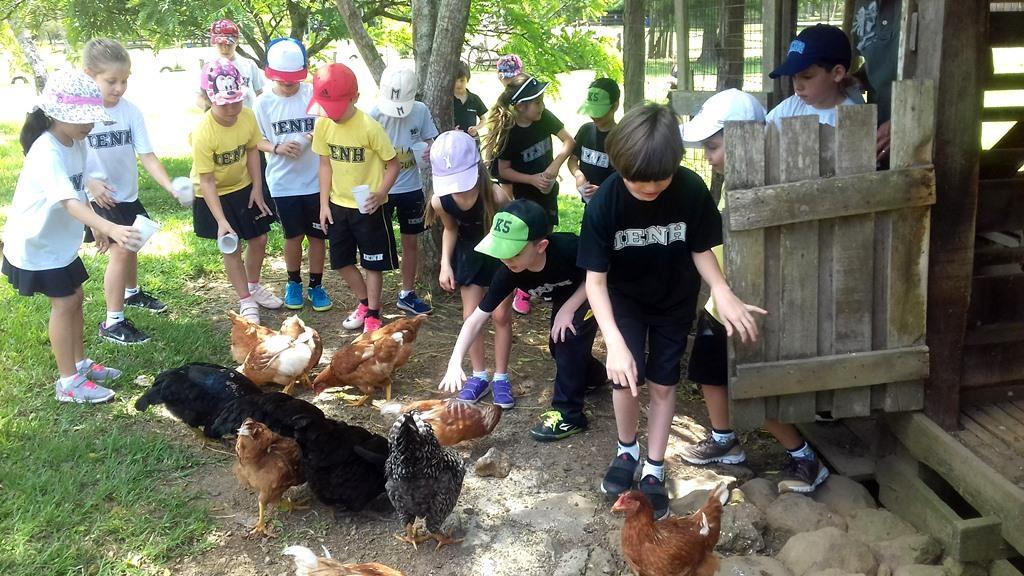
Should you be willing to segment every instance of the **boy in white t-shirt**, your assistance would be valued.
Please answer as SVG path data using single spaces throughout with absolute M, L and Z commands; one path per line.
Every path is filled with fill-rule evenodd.
M 855 87 L 855 82 L 849 73 L 852 51 L 849 39 L 841 29 L 833 26 L 819 24 L 803 30 L 790 45 L 786 60 L 768 75 L 772 78 L 787 76 L 792 77 L 795 94 L 784 100 L 768 113 L 765 120 L 778 125 L 780 118 L 810 115 L 818 115 L 819 123 L 835 126 L 837 106 L 864 104 L 863 100 Z
M 397 180 L 390 190 L 386 207 L 388 221 L 397 213 L 401 235 L 402 255 L 400 266 L 402 278 L 402 288 L 398 295 L 397 306 L 408 314 L 431 314 L 432 307 L 420 299 L 414 291 L 418 251 L 418 237 L 424 230 L 425 201 L 419 167 L 413 146 L 423 143 L 429 145 L 439 133 L 425 104 L 415 100 L 417 88 L 417 77 L 411 65 L 398 64 L 389 67 L 383 72 L 380 82 L 380 99 L 369 115 L 382 125 L 398 155 L 400 170 Z M 421 161 L 428 161 L 428 152 L 422 151 Z
M 266 178 L 284 231 L 284 255 L 288 277 L 283 305 L 292 310 L 302 309 L 304 304 L 301 273 L 303 238 L 309 241 L 309 282 L 307 295 L 315 311 L 329 311 L 333 304 L 322 285 L 326 249 L 324 233 L 319 223 L 319 158 L 311 149 L 312 133 L 316 118 L 306 112 L 312 93 L 312 85 L 304 82 L 308 73 L 308 62 L 304 45 L 296 39 L 287 37 L 273 40 L 267 48 L 266 77 L 274 82 L 273 88 L 257 97 L 254 110 L 263 139 L 257 147 L 267 154 Z

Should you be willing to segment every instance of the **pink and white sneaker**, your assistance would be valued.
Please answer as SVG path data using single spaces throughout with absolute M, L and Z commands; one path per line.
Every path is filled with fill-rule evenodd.
M 353 330 L 362 328 L 369 308 L 361 302 L 356 309 L 342 322 L 343 327 L 349 330 Z
M 67 389 L 62 387 L 59 378 L 55 383 L 55 399 L 60 402 L 87 403 L 93 404 L 106 402 L 112 400 L 115 395 L 114 391 L 94 383 L 83 375 L 80 374 L 75 376 L 72 385 Z
M 364 318 L 363 333 L 370 333 L 380 329 L 382 325 L 382 321 L 377 317 L 371 317 L 367 316 Z
M 531 307 L 530 295 L 526 292 L 519 289 L 516 289 L 512 305 L 513 310 L 519 314 L 526 315 L 530 313 L 532 306 Z

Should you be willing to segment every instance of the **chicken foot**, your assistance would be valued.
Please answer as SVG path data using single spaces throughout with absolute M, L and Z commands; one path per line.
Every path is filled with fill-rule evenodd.
M 282 392 L 289 395 L 294 396 L 293 392 L 296 386 L 299 385 L 303 387 L 312 389 L 312 382 L 308 374 L 303 374 L 302 376 L 285 386 Z
M 278 504 L 278 508 L 287 512 L 293 512 L 293 511 L 309 509 L 309 500 L 307 499 L 298 500 L 284 499 Z
M 277 536 L 272 531 L 267 520 L 268 515 L 266 512 L 265 506 L 263 502 L 258 502 L 259 510 L 259 514 L 257 524 L 250 530 L 249 535 L 251 537 L 260 534 L 268 538 L 273 538 Z
M 406 535 L 395 535 L 396 539 L 413 545 L 415 550 L 418 548 L 418 544 L 429 540 L 433 540 L 437 542 L 436 551 L 446 545 L 452 545 L 461 543 L 465 539 L 456 539 L 439 532 L 428 532 L 424 534 L 419 534 L 416 525 L 412 523 L 406 525 Z
M 340 399 L 345 400 L 346 407 L 357 407 L 366 405 L 371 399 L 371 395 L 360 395 L 358 396 L 340 392 L 336 394 Z

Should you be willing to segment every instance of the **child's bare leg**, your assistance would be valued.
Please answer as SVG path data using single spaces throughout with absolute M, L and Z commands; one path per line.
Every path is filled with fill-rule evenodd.
M 383 281 L 383 273 L 380 271 L 366 270 L 366 276 L 365 283 L 369 310 L 379 310 Z
M 367 284 L 364 280 L 362 275 L 357 267 L 353 263 L 337 270 L 358 300 L 368 300 Z
M 137 287 L 137 254 L 112 243 L 109 249 L 109 258 L 104 277 L 104 295 L 107 312 L 124 312 L 124 291 L 131 278 L 136 280 L 130 286 Z
M 74 294 L 64 297 L 50 297 L 51 311 L 48 326 L 48 331 L 52 350 L 61 378 L 67 378 L 77 374 L 76 361 L 84 358 L 84 352 L 81 358 L 76 358 L 78 351 L 84 347 L 83 340 L 83 329 L 82 308 L 83 292 L 79 287 Z
M 138 256 L 136 252 L 126 251 L 130 255 L 124 270 L 124 277 L 125 287 L 138 288 L 139 284 L 138 279 Z
M 764 428 L 769 431 L 784 448 L 789 451 L 793 451 L 803 446 L 804 440 L 794 425 L 787 423 L 783 423 L 777 420 L 771 419 L 766 419 L 764 423 Z
M 675 411 L 676 387 L 648 383 L 650 398 L 650 404 L 648 412 L 648 443 L 647 452 L 649 460 L 663 461 L 667 445 L 669 432 Z
M 325 264 L 326 252 L 326 243 L 324 239 L 313 237 L 307 237 L 309 245 L 309 273 L 314 274 L 323 274 Z M 299 254 L 299 264 L 296 266 L 301 266 L 301 245 L 300 243 Z M 301 241 L 301 237 L 298 239 Z
M 626 442 L 635 441 L 637 434 L 640 407 L 638 398 L 632 396 L 629 387 L 622 389 L 613 389 L 613 402 L 617 433 L 619 442 Z
M 266 253 L 267 239 L 267 235 L 264 234 L 247 241 L 246 254 L 244 266 L 247 279 L 249 283 L 258 284 L 260 280 L 262 266 Z
M 409 291 L 414 290 L 418 256 L 418 235 L 412 234 L 401 234 L 401 240 L 403 253 L 401 258 L 400 267 L 402 279 L 402 290 Z
M 297 271 L 301 270 L 302 258 L 302 248 L 303 236 L 299 235 L 291 238 L 284 239 L 284 258 L 287 271 Z M 247 261 L 249 259 L 247 254 Z
M 246 270 L 240 253 L 237 249 L 234 253 L 222 255 L 226 273 L 239 299 L 247 298 L 251 295 L 248 288 Z
M 462 303 L 464 321 L 475 311 L 483 297 L 484 290 L 482 287 L 474 285 L 460 287 L 460 292 Z M 485 336 L 482 332 L 469 347 L 469 353 L 473 372 L 480 372 L 486 370 L 486 361 L 484 347 Z
M 494 340 L 495 374 L 506 374 L 508 371 L 508 367 L 512 343 L 512 317 L 511 310 L 512 296 L 508 296 L 495 310 L 492 316 L 492 320 L 495 332 Z
M 82 287 L 78 287 L 76 291 L 78 303 L 77 311 L 73 313 L 71 318 L 72 322 L 73 350 L 73 354 L 76 364 L 86 358 L 85 352 L 84 335 L 84 314 L 83 310 L 84 292 Z
M 721 431 L 730 429 L 728 392 L 725 386 L 702 385 L 701 388 L 712 428 Z

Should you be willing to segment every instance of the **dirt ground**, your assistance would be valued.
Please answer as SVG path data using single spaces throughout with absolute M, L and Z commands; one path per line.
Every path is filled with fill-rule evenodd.
M 288 495 L 294 499 L 310 498 L 310 509 L 273 514 L 276 539 L 249 539 L 246 532 L 256 521 L 256 497 L 238 485 L 231 472 L 234 459 L 232 444 L 214 445 L 215 462 L 199 469 L 186 480 L 211 508 L 217 527 L 210 539 L 211 549 L 200 555 L 175 562 L 169 572 L 185 576 L 216 575 L 239 576 L 292 574 L 291 560 L 280 553 L 287 545 L 302 544 L 322 554 L 322 547 L 342 561 L 379 561 L 413 575 L 474 575 L 627 574 L 617 548 L 621 519 L 613 515 L 597 488 L 608 461 L 614 456 L 615 428 L 609 388 L 588 397 L 589 431 L 558 443 L 539 444 L 527 433 L 550 402 L 554 369 L 546 348 L 549 305 L 535 305 L 531 316 L 516 316 L 511 372 L 518 405 L 506 413 L 492 435 L 457 447 L 469 467 L 460 499 L 445 527 L 466 542 L 435 551 L 429 543 L 416 549 L 393 538 L 401 528 L 385 495 L 360 514 L 338 513 L 314 500 L 305 487 L 293 488 Z M 433 302 L 435 312 L 421 332 L 411 361 L 396 373 L 393 393 L 398 401 L 438 397 L 437 386 L 461 324 L 461 305 L 457 298 L 444 295 Z M 703 437 L 706 418 L 701 400 L 691 386 L 680 386 L 677 413 L 667 459 L 669 478 L 686 481 L 702 471 L 682 464 L 676 454 L 682 445 Z M 332 351 L 356 335 L 341 328 L 341 321 L 355 304 L 338 277 L 329 274 L 324 283 L 336 302 L 333 310 L 320 314 L 307 309 L 301 315 L 319 331 L 326 347 L 322 363 L 328 362 Z M 308 390 L 302 394 L 331 416 L 385 435 L 388 425 L 375 407 L 347 408 L 329 394 L 314 399 Z M 492 446 L 508 454 L 513 466 L 509 476 L 502 479 L 477 477 L 470 468 Z M 762 435 L 744 438 L 752 469 L 765 471 L 782 459 L 780 449 Z M 169 418 L 160 428 L 197 451 L 203 450 L 188 429 Z M 395 274 L 385 282 L 385 322 L 398 316 L 392 300 L 397 290 Z M 285 277 L 278 264 L 265 280 L 280 293 Z M 288 311 L 263 312 L 264 325 L 277 326 Z M 723 466 L 718 472 L 748 478 L 750 469 Z M 226 290 L 218 290 L 224 298 L 208 302 L 212 310 L 230 305 Z M 595 354 L 605 353 L 599 339 Z

